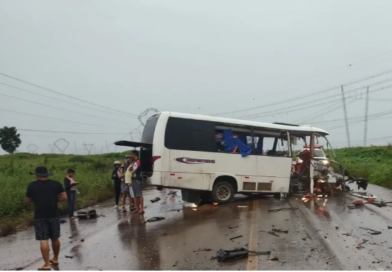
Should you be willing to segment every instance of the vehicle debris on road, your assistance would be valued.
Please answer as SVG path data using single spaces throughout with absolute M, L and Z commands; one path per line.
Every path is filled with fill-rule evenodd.
M 230 229 L 238 228 L 238 226 L 228 226 L 229 230 Z
M 168 195 L 176 195 L 177 193 L 178 192 L 173 190 L 169 192 Z
M 153 222 L 160 221 L 165 219 L 165 217 L 153 217 L 149 219 L 148 218 L 147 222 Z
M 285 230 L 273 228 L 271 231 L 277 233 L 283 233 L 288 234 L 288 230 Z
M 161 200 L 159 197 L 157 197 L 151 200 L 149 200 L 153 203 L 157 202 Z
M 80 219 L 85 219 L 96 218 L 97 216 L 96 210 L 94 209 L 89 209 L 85 210 L 81 210 L 77 212 L 77 217 Z
M 73 259 L 73 256 L 71 256 L 65 255 L 65 258 Z
M 369 232 L 369 234 L 374 235 L 379 235 L 383 232 L 375 230 L 369 228 L 359 227 L 362 229 L 370 231 Z
M 280 237 L 280 236 L 276 234 L 276 233 L 272 231 L 268 231 L 267 233 L 271 235 L 276 237 Z
M 217 251 L 217 255 L 216 257 L 212 257 L 211 260 L 216 259 L 220 262 L 230 262 L 238 260 L 244 258 L 248 257 L 249 255 L 254 256 L 267 255 L 269 256 L 271 252 L 270 251 L 260 252 L 254 251 L 250 251 L 242 247 L 238 247 L 240 248 L 235 248 L 232 250 L 225 250 L 221 249 Z
M 239 238 L 243 237 L 243 235 L 238 235 L 240 236 L 237 236 L 230 238 L 231 241 Z

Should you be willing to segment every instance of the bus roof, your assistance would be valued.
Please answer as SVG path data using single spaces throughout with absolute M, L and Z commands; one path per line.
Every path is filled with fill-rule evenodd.
M 296 136 L 308 135 L 313 132 L 325 136 L 330 134 L 325 130 L 307 125 L 295 125 L 287 124 L 267 123 L 252 121 L 237 119 L 226 118 L 200 114 L 190 114 L 186 113 L 170 112 L 166 111 L 159 114 L 180 118 L 191 119 L 209 121 L 225 123 L 230 124 L 235 124 L 247 126 L 257 127 L 270 129 L 275 130 L 289 131 L 293 136 L 298 135 Z

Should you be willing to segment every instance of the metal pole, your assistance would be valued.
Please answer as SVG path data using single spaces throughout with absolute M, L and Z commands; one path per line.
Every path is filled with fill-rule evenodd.
M 368 112 L 369 96 L 369 87 L 367 87 L 366 95 L 366 99 L 365 114 L 365 119 L 364 136 L 364 145 L 366 148 L 367 142 L 367 136 L 368 116 Z
M 348 146 L 351 147 L 350 139 L 349 128 L 348 124 L 347 113 L 345 97 L 344 93 L 343 84 L 341 87 L 342 99 L 344 112 L 346 128 L 347 139 L 348 141 Z

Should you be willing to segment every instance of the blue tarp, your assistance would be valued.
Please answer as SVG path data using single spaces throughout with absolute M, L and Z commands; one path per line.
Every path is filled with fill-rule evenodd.
M 223 137 L 222 137 L 224 141 L 225 152 L 233 152 L 233 151 L 237 146 L 239 150 L 242 156 L 242 157 L 246 157 L 252 153 L 252 146 L 249 146 L 244 143 L 239 139 L 234 137 L 233 133 L 231 129 L 225 129 L 227 130 L 223 130 Z

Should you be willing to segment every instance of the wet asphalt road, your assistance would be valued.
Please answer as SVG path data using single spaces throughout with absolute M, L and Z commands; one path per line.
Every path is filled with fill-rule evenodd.
M 114 210 L 110 201 L 95 207 L 100 217 L 96 219 L 69 221 L 62 226 L 60 266 L 52 268 L 63 270 L 188 270 L 336 270 L 340 269 L 353 270 L 373 270 L 384 269 L 389 270 L 392 266 L 392 230 L 388 230 L 388 225 L 392 227 L 392 211 L 390 207 L 379 208 L 370 206 L 355 210 L 348 209 L 347 205 L 352 201 L 351 197 L 335 196 L 326 201 L 322 199 L 305 202 L 296 196 L 284 201 L 266 197 L 249 198 L 238 195 L 233 203 L 217 206 L 207 204 L 197 207 L 191 204 L 182 202 L 178 191 L 178 196 L 168 196 L 166 191 L 149 190 L 145 192 L 146 219 L 156 216 L 166 217 L 161 221 L 142 224 L 140 216 L 120 213 Z M 33 229 L 0 239 L 0 269 L 17 269 L 36 270 L 42 263 L 39 250 L 39 244 L 34 239 Z M 253 256 L 230 263 L 220 263 L 213 258 L 219 249 L 230 249 L 241 246 L 256 251 L 271 251 L 270 256 Z M 385 200 L 392 200 L 392 191 L 375 186 L 369 186 L 367 191 Z M 359 227 L 365 227 L 381 231 L 381 235 L 372 235 Z M 273 228 L 287 230 L 289 233 L 277 233 L 276 236 L 269 233 Z M 299 209 L 271 212 L 267 210 L 291 207 Z M 149 202 L 158 195 L 162 201 L 155 203 Z M 230 241 L 235 235 L 241 237 Z M 361 243 L 362 249 L 356 248 Z M 74 257 L 69 259 L 65 255 Z

